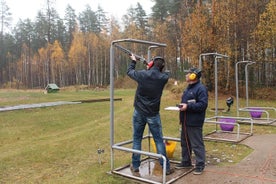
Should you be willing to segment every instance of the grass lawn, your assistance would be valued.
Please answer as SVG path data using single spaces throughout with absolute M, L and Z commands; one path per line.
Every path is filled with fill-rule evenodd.
M 115 183 L 130 183 L 130 181 L 118 176 L 106 174 L 110 171 L 110 105 L 108 100 L 103 102 L 85 103 L 71 105 L 67 105 L 1 112 L 0 121 L 0 183 L 72 183 L 76 184 L 81 183 L 104 183 L 108 184 Z M 3 106 L 60 101 L 73 101 L 105 98 L 109 98 L 109 90 L 74 90 L 62 90 L 58 93 L 46 94 L 39 90 L 0 90 L 0 107 Z M 115 90 L 115 98 L 122 98 L 122 101 L 114 101 L 115 142 L 119 142 L 132 139 L 132 126 L 131 121 L 133 109 L 133 102 L 135 90 L 131 89 L 123 89 L 121 90 Z M 233 164 L 238 162 L 253 150 L 240 144 L 226 143 L 206 141 L 207 156 L 209 164 Z M 164 91 L 161 107 L 161 116 L 163 123 L 164 136 L 179 137 L 178 113 L 164 110 L 165 106 L 173 106 L 179 102 L 179 96 L 175 95 L 168 91 Z M 129 164 L 131 160 L 130 153 L 115 151 L 115 168 Z M 276 134 L 276 128 L 272 128 L 268 126 L 254 126 L 253 134 Z M 269 101 L 251 100 L 252 106 L 272 106 L 276 104 L 275 101 Z M 180 145 L 178 144 L 173 158 L 177 160 L 180 158 Z M 225 97 L 219 100 L 220 105 L 226 108 Z M 210 124 L 203 127 L 205 133 L 211 130 Z M 235 103 L 229 114 L 223 115 L 235 115 Z M 210 109 L 214 104 L 214 99 L 210 96 Z M 214 112 L 207 110 L 207 117 L 213 116 Z M 220 162 L 213 162 L 214 158 L 219 158 Z M 102 154 L 98 154 L 98 150 L 102 150 Z M 243 99 L 240 103 L 244 103 Z

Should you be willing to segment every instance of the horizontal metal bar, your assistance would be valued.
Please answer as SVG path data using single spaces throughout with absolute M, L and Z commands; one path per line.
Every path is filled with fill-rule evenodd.
M 150 156 L 163 159 L 163 164 L 166 165 L 166 161 L 167 161 L 166 157 L 160 154 L 159 154 L 148 152 L 132 149 L 124 147 L 120 147 L 120 146 L 113 145 L 112 148 L 115 149 L 123 151 L 130 152 L 134 153 L 139 154 Z M 168 168 L 164 167 L 163 168 L 163 183 L 165 183 L 166 179 L 166 169 Z
M 133 179 L 135 179 L 146 183 L 157 184 L 162 184 L 159 182 L 157 182 L 146 178 L 138 177 L 134 175 L 131 175 L 127 174 L 114 170 L 111 172 L 125 177 L 127 177 Z
M 258 109 L 263 110 L 261 109 L 272 110 L 276 111 L 276 108 L 272 107 L 257 107 L 252 106 L 248 107 L 245 107 L 240 109 L 250 109 L 251 110 Z
M 167 46 L 166 44 L 154 42 L 141 40 L 133 39 L 119 39 L 121 40 L 116 40 L 112 41 L 112 45 L 113 44 L 120 42 L 131 42 L 145 44 L 154 45 L 162 47 L 166 47 Z
M 227 57 L 229 56 L 217 53 L 202 53 L 204 54 L 200 54 L 200 56 L 204 56 L 213 55 L 218 56 L 225 57 L 229 58 Z
M 166 163 L 166 159 L 163 155 L 155 153 L 154 153 L 143 151 L 138 150 L 124 147 L 113 145 L 112 148 L 117 149 L 123 151 L 130 152 L 134 153 L 139 154 L 150 156 L 158 158 L 162 158 L 164 161 L 164 163 Z
M 211 120 L 212 119 L 223 118 L 227 118 L 239 120 L 247 120 L 252 121 L 252 118 L 240 117 L 225 116 L 212 116 L 214 117 L 206 118 L 205 117 L 205 121 Z

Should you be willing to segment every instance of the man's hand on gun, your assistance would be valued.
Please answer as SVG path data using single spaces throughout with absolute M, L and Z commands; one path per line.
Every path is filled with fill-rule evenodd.
M 134 54 L 132 52 L 130 56 L 130 57 L 132 61 L 135 61 L 136 63 L 136 58 Z

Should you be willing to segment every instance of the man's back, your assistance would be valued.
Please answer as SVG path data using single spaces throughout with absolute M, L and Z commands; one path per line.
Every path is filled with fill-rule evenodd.
M 149 70 L 143 70 L 135 71 L 135 62 L 132 62 L 129 67 L 127 72 L 128 76 L 129 76 L 138 83 L 138 84 L 135 97 L 134 105 L 137 110 L 145 115 L 149 116 L 156 115 L 159 111 L 160 105 L 160 101 L 165 84 L 168 82 L 168 78 L 169 78 L 168 74 L 160 72 L 160 71 L 157 67 L 153 67 Z

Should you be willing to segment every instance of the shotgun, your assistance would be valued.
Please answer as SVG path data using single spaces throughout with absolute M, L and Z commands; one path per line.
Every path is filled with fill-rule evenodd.
M 132 53 L 131 51 L 117 44 L 114 44 L 114 46 L 118 48 L 124 52 L 129 55 L 131 55 Z M 133 55 L 139 60 L 142 62 L 144 63 L 142 64 L 148 65 L 148 63 L 145 58 L 144 58 L 141 56 L 137 55 L 133 53 Z

